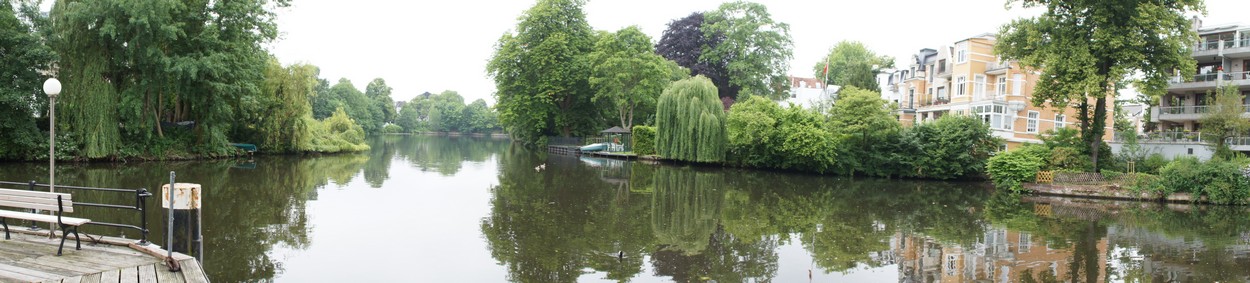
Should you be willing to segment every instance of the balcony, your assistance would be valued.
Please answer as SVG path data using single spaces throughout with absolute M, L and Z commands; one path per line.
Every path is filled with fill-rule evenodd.
M 1192 57 L 1199 59 L 1204 59 L 1211 58 L 1218 56 L 1240 58 L 1250 57 L 1250 37 L 1237 40 L 1210 40 L 1201 42 L 1196 44 Z
M 1138 136 L 1137 142 L 1142 143 L 1203 143 L 1209 141 L 1203 138 L 1202 132 L 1189 132 L 1172 131 L 1168 132 L 1153 132 Z M 1121 142 L 1125 141 L 1123 136 L 1116 136 L 1114 141 Z
M 1232 150 L 1237 151 L 1250 151 L 1250 137 L 1230 137 L 1225 140 L 1226 145 L 1228 145 Z
M 1222 83 L 1226 84 L 1230 83 L 1238 87 L 1250 86 L 1250 72 L 1222 72 L 1216 73 L 1198 74 L 1188 78 L 1178 76 L 1169 80 L 1169 84 L 1168 91 L 1189 91 L 1212 90 Z
M 985 73 L 991 75 L 1001 75 L 1006 74 L 1007 70 L 1010 69 L 1010 62 L 990 62 L 986 64 L 986 69 Z
M 1192 106 L 1173 106 L 1159 107 L 1159 113 L 1158 111 L 1159 120 L 1176 122 L 1185 121 L 1192 121 L 1201 119 L 1203 115 L 1212 110 L 1213 106 L 1205 105 Z M 1242 106 L 1242 116 L 1250 118 L 1250 104 Z

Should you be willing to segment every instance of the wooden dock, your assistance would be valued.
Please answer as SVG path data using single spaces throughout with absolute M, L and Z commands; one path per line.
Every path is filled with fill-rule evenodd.
M 581 153 L 579 146 L 571 145 L 549 145 L 547 148 L 548 152 L 551 153 L 563 155 L 577 155 Z
M 117 244 L 125 243 L 132 240 L 93 242 L 84 237 L 81 251 L 73 249 L 72 238 L 67 241 L 63 256 L 55 256 L 60 239 L 49 239 L 44 229 L 43 235 L 25 233 L 26 228 L 11 225 L 12 231 L 12 240 L 4 240 L 0 235 L 0 282 L 56 282 L 60 283 L 113 282 L 184 282 L 189 283 L 210 282 L 196 259 L 179 253 L 174 253 L 174 259 L 181 264 L 181 272 L 171 272 L 161 258 L 148 254 L 160 248 L 150 247 L 148 252 L 142 252 L 131 247 Z

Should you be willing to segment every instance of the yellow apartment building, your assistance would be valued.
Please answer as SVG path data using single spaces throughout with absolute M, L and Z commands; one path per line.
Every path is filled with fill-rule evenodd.
M 933 121 L 945 115 L 976 115 L 990 125 L 993 135 L 1004 140 L 1004 149 L 1015 149 L 1025 143 L 1040 143 L 1039 135 L 1056 128 L 1077 127 L 1076 109 L 1072 107 L 1060 109 L 1034 106 L 1030 101 L 1040 73 L 1023 70 L 1017 63 L 1002 60 L 993 54 L 993 47 L 997 38 L 992 34 L 983 34 L 955 42 L 953 46 L 946 46 L 935 49 L 925 48 L 910 57 L 906 67 L 893 73 L 886 88 L 899 94 L 897 115 L 900 121 L 906 126 Z M 1107 130 L 1103 140 L 1108 140 L 1113 136 L 1112 125 L 1113 114 L 1110 99 L 1108 103 Z

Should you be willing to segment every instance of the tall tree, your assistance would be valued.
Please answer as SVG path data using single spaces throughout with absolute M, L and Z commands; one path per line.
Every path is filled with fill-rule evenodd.
M 656 143 L 657 151 L 660 155 L 670 159 L 697 162 L 718 162 L 723 160 L 726 150 L 725 114 L 720 100 L 715 97 L 716 91 L 715 86 L 705 77 L 697 76 L 692 78 L 673 82 L 660 97 L 657 107 L 657 128 Z
M 839 99 L 830 112 L 831 125 L 834 132 L 848 138 L 843 146 L 838 148 L 843 151 L 839 160 L 841 166 L 845 173 L 852 174 L 856 171 L 863 172 L 873 175 L 884 175 L 889 173 L 877 173 L 872 171 L 879 169 L 888 161 L 882 160 L 883 154 L 878 154 L 889 150 L 876 151 L 873 147 L 892 143 L 886 141 L 890 138 L 896 137 L 901 125 L 894 115 L 889 103 L 881 97 L 880 93 L 849 86 L 839 90 Z
M 788 62 L 792 57 L 793 46 L 788 24 L 774 21 L 764 5 L 751 2 L 738 1 L 722 4 L 718 9 L 707 13 L 703 32 L 706 37 L 720 38 L 718 46 L 707 48 L 701 59 L 710 62 L 723 62 L 730 85 L 740 88 L 736 97 L 744 93 L 748 95 L 760 95 L 775 99 L 781 97 L 788 89 L 788 81 L 786 73 L 789 68 Z
M 6 110 L 5 118 L 0 119 L 0 159 L 32 159 L 39 151 L 35 149 L 43 139 L 37 126 L 35 117 L 36 113 L 43 113 L 47 106 L 46 98 L 41 89 L 43 78 L 39 71 L 50 69 L 51 64 L 55 57 L 55 53 L 42 43 L 31 27 L 19 20 L 13 7 L 9 1 L 1 1 L 0 6 L 0 78 L 4 78 L 4 83 L 0 84 L 0 109 Z
M 69 129 L 91 139 L 84 140 L 83 147 L 89 158 L 116 154 L 121 137 L 112 133 L 119 128 L 130 144 L 141 144 L 166 135 L 163 123 L 194 121 L 194 126 L 189 127 L 192 143 L 181 145 L 191 151 L 211 154 L 227 152 L 227 134 L 235 117 L 230 102 L 259 94 L 269 56 L 262 45 L 277 38 L 278 32 L 273 9 L 289 6 L 289 0 L 208 1 L 154 0 L 150 1 L 97 0 L 57 1 L 51 12 L 51 35 L 48 41 L 61 56 L 60 69 L 64 71 L 66 96 L 67 122 Z
M 395 107 L 395 103 L 391 96 L 392 92 L 392 88 L 387 85 L 384 79 L 380 78 L 376 78 L 366 85 L 365 96 L 371 100 L 374 114 L 380 118 L 379 123 L 393 123 L 397 115 L 397 111 Z
M 816 78 L 824 80 L 827 85 L 852 86 L 865 90 L 874 91 L 881 91 L 876 78 L 876 72 L 880 69 L 893 67 L 894 60 L 891 56 L 878 55 L 860 42 L 843 40 L 832 47 L 827 55 L 815 64 L 813 71 Z
M 374 112 L 375 104 L 368 98 L 349 80 L 345 78 L 340 78 L 339 82 L 329 88 L 329 97 L 331 104 L 334 108 L 342 108 L 348 115 L 352 119 L 367 133 L 375 133 L 380 131 L 381 127 L 380 117 Z
M 730 85 L 726 73 L 725 64 L 702 60 L 705 48 L 714 48 L 719 45 L 722 37 L 708 37 L 704 35 L 703 26 L 705 22 L 704 13 L 700 12 L 694 12 L 688 16 L 671 21 L 667 26 L 656 46 L 656 53 L 688 69 L 690 77 L 701 75 L 710 79 L 718 89 L 718 97 L 725 98 L 736 98 L 738 88 Z
M 634 122 L 636 109 L 641 108 L 654 108 L 657 97 L 670 82 L 685 76 L 686 71 L 674 63 L 654 53 L 651 39 L 636 26 L 630 26 L 613 33 L 602 32 L 595 46 L 595 50 L 590 56 L 592 68 L 590 83 L 596 91 L 593 101 L 610 104 L 622 128 L 631 129 Z M 681 77 L 674 79 L 673 72 L 679 72 Z
M 592 92 L 588 81 L 590 68 L 586 58 L 594 43 L 594 36 L 583 11 L 585 0 L 539 0 L 537 4 L 525 12 L 520 18 L 515 33 L 504 34 L 499 40 L 487 69 L 497 86 L 496 99 L 501 123 L 515 139 L 530 145 L 540 142 L 543 136 L 558 134 L 564 136 L 579 135 L 594 132 L 603 122 L 601 111 L 591 103 Z
M 311 111 L 309 100 L 317 83 L 317 67 L 306 64 L 296 64 L 283 67 L 276 58 L 271 58 L 261 93 L 257 100 L 261 106 L 254 113 L 259 115 L 259 119 L 255 121 L 260 137 L 259 143 L 262 148 L 276 152 L 291 152 L 301 150 L 304 145 L 308 144 L 311 137 L 305 117 L 310 117 Z
M 1014 20 L 1000 29 L 995 51 L 1005 59 L 1018 60 L 1022 66 L 1031 69 L 1041 69 L 1042 74 L 1032 97 L 1033 104 L 1040 106 L 1047 103 L 1056 108 L 1063 108 L 1075 103 L 1080 110 L 1079 116 L 1082 139 L 1090 146 L 1088 151 L 1095 170 L 1100 166 L 1099 152 L 1106 126 L 1107 97 L 1115 94 L 1117 83 L 1131 74 L 1139 74 L 1141 79 L 1136 82 L 1140 90 L 1151 95 L 1160 95 L 1165 91 L 1168 79 L 1175 70 L 1194 70 L 1195 63 L 1190 54 L 1188 46 L 1197 41 L 1197 36 L 1185 14 L 1204 10 L 1202 0 L 1125 0 L 1103 1 L 1055 0 L 1008 0 L 1008 4 L 1020 1 L 1025 8 L 1042 7 L 1045 11 L 1040 17 Z
M 1205 138 L 1212 140 L 1216 155 L 1222 157 L 1233 157 L 1233 153 L 1226 143 L 1227 138 L 1244 135 L 1250 128 L 1250 121 L 1241 116 L 1245 111 L 1242 104 L 1243 98 L 1236 85 L 1229 84 L 1220 86 L 1210 109 L 1199 121 L 1202 125 L 1203 134 L 1210 136 Z

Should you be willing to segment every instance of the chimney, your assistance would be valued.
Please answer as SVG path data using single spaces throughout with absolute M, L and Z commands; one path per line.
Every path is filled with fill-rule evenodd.
M 1202 20 L 1196 15 L 1191 18 L 1191 21 L 1193 30 L 1197 31 L 1198 30 L 1202 27 Z

